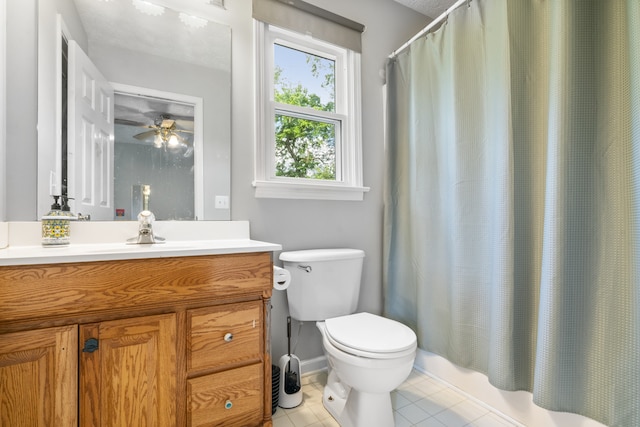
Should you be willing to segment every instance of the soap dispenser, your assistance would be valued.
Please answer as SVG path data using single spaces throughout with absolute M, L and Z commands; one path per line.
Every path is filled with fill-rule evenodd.
M 59 200 L 61 196 L 53 196 L 55 202 L 51 205 L 51 209 L 46 215 L 42 217 L 42 246 L 57 246 L 68 245 L 70 242 L 70 221 L 76 219 L 70 211 L 67 201 L 67 197 L 62 196 L 62 206 L 60 205 Z

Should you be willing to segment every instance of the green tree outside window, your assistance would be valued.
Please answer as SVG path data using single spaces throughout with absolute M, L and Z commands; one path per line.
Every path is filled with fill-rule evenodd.
M 339 130 L 335 122 L 298 117 L 290 114 L 280 112 L 275 114 L 275 142 L 276 176 L 330 180 L 336 180 L 336 134 Z M 323 102 L 321 96 L 310 91 L 307 85 L 301 83 L 293 84 L 283 77 L 283 71 L 280 66 L 276 66 L 274 76 L 275 89 L 274 98 L 277 103 L 309 108 L 314 110 L 331 112 L 335 110 L 334 96 L 335 77 L 333 61 L 305 53 L 307 63 L 309 67 L 309 74 L 319 82 L 319 86 L 329 92 L 329 99 Z M 278 46 L 285 49 L 289 48 Z

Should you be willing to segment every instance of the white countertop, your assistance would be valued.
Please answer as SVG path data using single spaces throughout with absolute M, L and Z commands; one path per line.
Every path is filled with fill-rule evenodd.
M 171 257 L 278 251 L 282 249 L 282 245 L 249 239 L 249 223 L 244 221 L 214 222 L 201 221 L 187 222 L 157 222 L 156 234 L 166 238 L 166 242 L 151 244 L 128 244 L 125 239 L 136 235 L 137 223 L 128 223 L 120 224 L 116 222 L 94 223 L 72 223 L 71 244 L 66 246 L 42 246 L 39 242 L 41 226 L 39 222 L 25 223 L 8 223 L 8 244 L 3 249 L 0 245 L 0 266 L 82 262 Z
M 7 265 L 26 265 L 60 263 L 82 262 L 116 260 L 173 257 L 257 252 L 276 251 L 282 249 L 281 245 L 247 239 L 219 240 L 179 241 L 151 244 L 134 244 L 118 243 L 96 244 L 79 244 L 55 247 L 31 246 L 20 246 L 10 247 L 0 250 L 0 266 Z

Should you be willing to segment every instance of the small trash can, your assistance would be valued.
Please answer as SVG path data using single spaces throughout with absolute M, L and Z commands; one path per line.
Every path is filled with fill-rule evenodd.
M 278 406 L 279 400 L 280 378 L 280 368 L 276 365 L 272 365 L 272 415 L 275 413 Z

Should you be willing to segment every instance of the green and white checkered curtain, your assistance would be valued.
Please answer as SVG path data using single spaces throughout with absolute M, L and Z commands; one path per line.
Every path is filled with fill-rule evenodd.
M 389 62 L 387 69 L 387 167 L 385 189 L 384 287 L 385 314 L 415 328 L 421 348 L 443 356 L 458 365 L 485 373 L 493 384 L 502 389 L 531 391 L 537 404 L 548 409 L 578 413 L 612 426 L 640 427 L 640 0 L 473 0 L 454 11 L 439 30 L 419 39 Z

